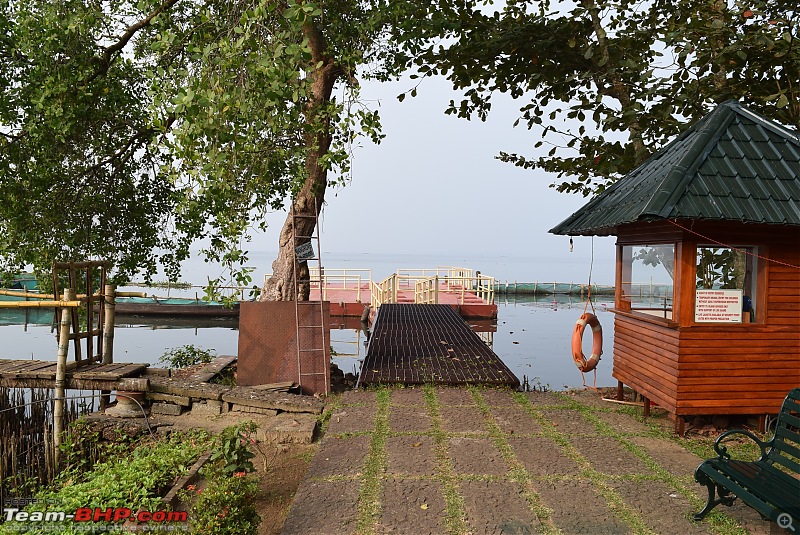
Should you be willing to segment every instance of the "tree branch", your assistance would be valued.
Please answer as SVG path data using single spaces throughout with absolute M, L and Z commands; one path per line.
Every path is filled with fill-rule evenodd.
M 107 72 L 112 62 L 114 54 L 121 51 L 130 41 L 138 31 L 150 24 L 155 17 L 167 10 L 177 3 L 180 0 L 169 0 L 158 7 L 149 14 L 143 19 L 129 26 L 116 43 L 114 43 L 104 49 L 102 58 L 98 58 L 99 66 L 97 70 L 84 82 L 88 84 Z

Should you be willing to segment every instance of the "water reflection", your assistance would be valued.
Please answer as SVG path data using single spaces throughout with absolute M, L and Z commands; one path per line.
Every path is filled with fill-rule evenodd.
M 519 379 L 528 378 L 530 384 L 546 386 L 552 389 L 581 386 L 583 378 L 573 363 L 571 353 L 571 333 L 576 320 L 586 307 L 591 311 L 592 307 L 578 297 L 562 295 L 539 296 L 501 295 L 498 299 L 498 320 L 466 320 L 475 332 L 496 352 Z M 167 350 L 190 344 L 203 349 L 213 349 L 217 355 L 234 355 L 238 353 L 238 320 L 234 318 L 165 318 L 117 315 L 114 349 L 115 361 L 157 364 L 159 359 Z M 57 350 L 55 331 L 51 329 L 52 311 L 45 314 L 26 314 L 16 310 L 11 314 L 6 311 L 0 313 L 0 358 L 54 360 Z M 331 345 L 335 353 L 331 359 L 342 371 L 357 373 L 365 354 L 370 331 L 358 318 L 331 318 Z M 613 315 L 606 311 L 614 303 L 604 297 L 593 302 L 594 309 L 604 329 L 604 353 L 597 371 L 597 386 L 613 386 L 617 381 L 611 377 L 613 337 Z M 586 336 L 584 352 L 590 354 L 591 337 Z M 594 375 L 588 374 L 585 379 L 591 384 Z

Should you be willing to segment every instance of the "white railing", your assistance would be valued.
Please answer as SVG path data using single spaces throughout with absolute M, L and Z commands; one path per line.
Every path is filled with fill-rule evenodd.
M 496 281 L 494 277 L 479 274 L 475 279 L 475 285 L 471 289 L 477 296 L 488 303 L 494 303 L 494 294 Z
M 398 284 L 398 277 L 396 273 L 388 277 L 379 283 L 372 281 L 370 285 L 371 291 L 371 298 L 370 302 L 372 307 L 376 309 L 383 304 L 388 303 L 397 303 Z
M 396 274 L 403 277 L 408 277 L 414 280 L 426 279 L 437 276 L 442 280 L 459 279 L 467 280 L 472 278 L 474 274 L 473 270 L 468 268 L 444 266 L 439 266 L 435 268 L 403 268 L 396 270 Z
M 438 304 L 439 280 L 438 275 L 431 278 L 416 281 L 415 286 L 414 302 L 420 304 Z
M 317 288 L 319 284 L 317 281 L 321 281 L 322 285 L 322 301 L 328 300 L 328 290 L 352 290 L 356 291 L 356 298 L 358 302 L 362 302 L 362 290 L 365 286 L 369 287 L 372 280 L 372 269 L 348 268 L 322 269 L 322 277 L 317 268 L 310 268 L 310 278 L 312 282 L 312 288 Z
M 322 276 L 317 268 L 310 269 L 311 286 L 312 291 L 319 290 L 321 281 L 322 300 L 328 300 L 328 290 L 346 290 L 355 291 L 357 301 L 362 302 L 362 291 L 369 287 L 371 307 L 376 308 L 385 303 L 398 303 L 398 292 L 414 292 L 414 303 L 438 304 L 440 293 L 457 294 L 457 302 L 463 305 L 468 295 L 473 295 L 488 303 L 494 303 L 495 279 L 467 268 L 455 267 L 438 267 L 430 269 L 403 268 L 379 282 L 372 281 L 372 271 L 368 269 L 322 269 Z M 270 275 L 264 275 L 266 280 Z

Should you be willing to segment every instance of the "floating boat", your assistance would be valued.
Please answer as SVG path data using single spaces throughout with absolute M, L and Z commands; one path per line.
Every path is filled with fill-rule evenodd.
M 29 291 L 38 289 L 38 282 L 36 278 L 33 274 L 27 273 L 20 273 L 13 278 L 9 289 L 14 290 L 25 290 Z
M 218 301 L 208 301 L 198 298 L 193 298 L 145 296 L 142 294 L 138 296 L 118 295 L 115 299 L 115 310 L 117 314 L 124 315 L 152 316 L 193 317 L 239 317 L 239 305 L 237 301 L 231 308 Z M 52 296 L 45 296 L 33 291 L 0 289 L 0 301 L 33 301 L 41 299 L 52 299 Z M 14 315 L 13 322 L 18 322 L 19 311 Z M 52 311 L 45 312 L 52 318 Z M 10 316 L 9 311 L 4 312 Z
M 206 301 L 198 298 L 162 297 L 151 296 L 153 297 L 116 297 L 115 314 L 130 315 L 204 317 L 239 317 L 239 303 L 235 304 L 230 308 L 217 301 Z

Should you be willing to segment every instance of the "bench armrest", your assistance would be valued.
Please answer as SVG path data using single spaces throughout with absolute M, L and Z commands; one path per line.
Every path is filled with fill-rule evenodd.
M 771 447 L 772 441 L 767 442 L 763 441 L 749 431 L 740 429 L 734 429 L 725 432 L 718 436 L 714 444 L 714 449 L 719 456 L 720 459 L 730 459 L 731 456 L 723 442 L 726 439 L 730 436 L 736 434 L 742 434 L 753 440 L 760 448 L 761 452 L 761 457 L 757 460 L 762 461 L 767 457 L 767 448 Z

